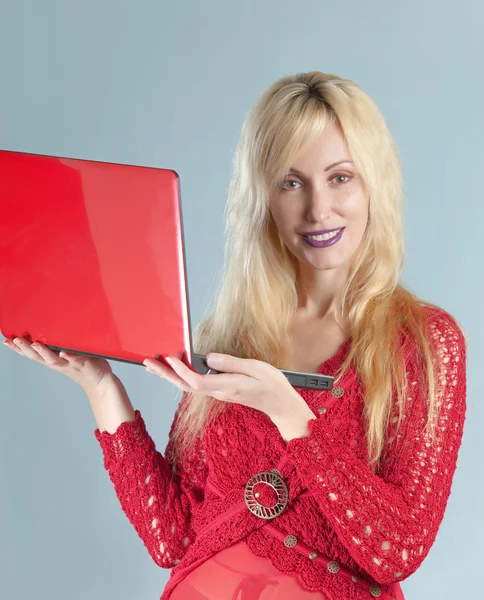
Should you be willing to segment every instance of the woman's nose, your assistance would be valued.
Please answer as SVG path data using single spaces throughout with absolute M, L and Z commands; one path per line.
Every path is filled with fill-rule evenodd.
M 327 220 L 331 213 L 332 205 L 330 194 L 328 190 L 321 187 L 312 186 L 309 189 L 307 199 L 307 217 L 309 221 L 320 222 Z

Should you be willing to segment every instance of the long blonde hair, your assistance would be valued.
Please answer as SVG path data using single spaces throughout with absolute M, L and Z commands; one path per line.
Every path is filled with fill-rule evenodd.
M 287 330 L 297 308 L 296 259 L 282 243 L 269 210 L 269 194 L 303 146 L 320 135 L 328 122 L 335 119 L 341 126 L 353 160 L 369 191 L 369 220 L 361 244 L 353 257 L 347 282 L 341 297 L 341 316 L 348 323 L 351 334 L 350 350 L 336 377 L 335 386 L 353 362 L 365 389 L 365 417 L 370 465 L 378 469 L 395 392 L 399 409 L 399 424 L 404 411 L 407 382 L 400 337 L 403 330 L 414 339 L 420 351 L 428 392 L 428 426 L 434 440 L 437 412 L 435 371 L 425 320 L 425 306 L 438 307 L 422 300 L 401 286 L 399 282 L 404 256 L 402 213 L 403 194 L 398 151 L 379 109 L 355 82 L 331 74 L 309 72 L 286 76 L 273 83 L 259 98 L 246 117 L 236 151 L 226 207 L 226 241 L 223 274 L 211 311 L 197 327 L 194 336 L 194 352 L 205 354 L 211 351 L 264 361 L 278 368 L 290 368 Z M 185 393 L 182 400 L 186 405 L 172 431 L 174 467 L 208 423 L 222 411 L 225 403 L 201 394 Z

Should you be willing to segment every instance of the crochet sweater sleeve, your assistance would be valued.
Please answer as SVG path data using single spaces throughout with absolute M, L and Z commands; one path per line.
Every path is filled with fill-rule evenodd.
M 388 584 L 405 579 L 415 572 L 426 556 L 435 540 L 449 497 L 463 431 L 466 408 L 466 355 L 465 338 L 454 322 L 445 315 L 430 322 L 433 340 L 440 359 L 437 369 L 436 399 L 441 410 L 437 421 L 435 443 L 423 432 L 426 421 L 426 403 L 419 368 L 407 364 L 408 388 L 407 408 L 400 431 L 388 429 L 394 439 L 384 454 L 384 461 L 377 475 L 346 445 L 339 443 L 338 437 L 332 434 L 323 416 L 309 421 L 309 433 L 307 437 L 290 439 L 286 447 L 302 482 L 313 494 L 321 510 L 356 563 L 379 583 Z
M 190 454 L 177 468 L 175 473 L 171 465 L 173 443 L 172 436 L 175 425 L 180 416 L 185 394 L 177 409 L 172 423 L 164 456 L 157 451 L 154 443 L 147 430 L 139 410 L 135 410 L 135 420 L 131 422 L 123 422 L 113 434 L 96 429 L 94 433 L 101 446 L 104 458 L 104 467 L 108 472 L 123 510 L 154 560 L 160 567 L 171 568 L 178 563 L 195 537 L 191 523 L 191 515 L 198 505 L 202 503 L 206 476 L 206 465 L 200 440 L 198 438 Z

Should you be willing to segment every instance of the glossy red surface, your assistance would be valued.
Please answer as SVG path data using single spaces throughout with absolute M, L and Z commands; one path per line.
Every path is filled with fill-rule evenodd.
M 28 333 L 33 341 L 39 341 L 52 347 L 141 364 L 146 357 L 174 355 L 191 364 L 186 284 L 178 175 L 171 170 L 0 151 L 0 329 L 4 336 L 10 338 Z
M 241 541 L 230 547 L 223 549 L 203 563 L 185 577 L 174 589 L 170 596 L 170 600 L 309 600 L 329 600 L 327 595 L 322 591 L 312 591 L 304 589 L 295 576 L 282 573 L 266 558 L 256 556 L 250 551 L 245 542 Z

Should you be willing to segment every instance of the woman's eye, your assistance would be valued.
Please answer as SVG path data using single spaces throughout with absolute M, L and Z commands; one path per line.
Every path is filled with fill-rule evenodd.
M 343 184 L 348 182 L 351 178 L 350 176 L 343 174 L 339 174 L 334 177 L 333 177 L 331 181 L 333 181 L 339 179 L 340 179 L 340 180 L 336 182 L 339 184 Z M 339 178 L 346 178 L 346 181 L 340 181 L 342 180 Z
M 299 182 L 295 180 L 291 179 L 287 179 L 282 182 L 282 187 L 284 187 L 286 189 L 298 189 L 293 185 L 289 185 L 292 184 L 299 184 Z

